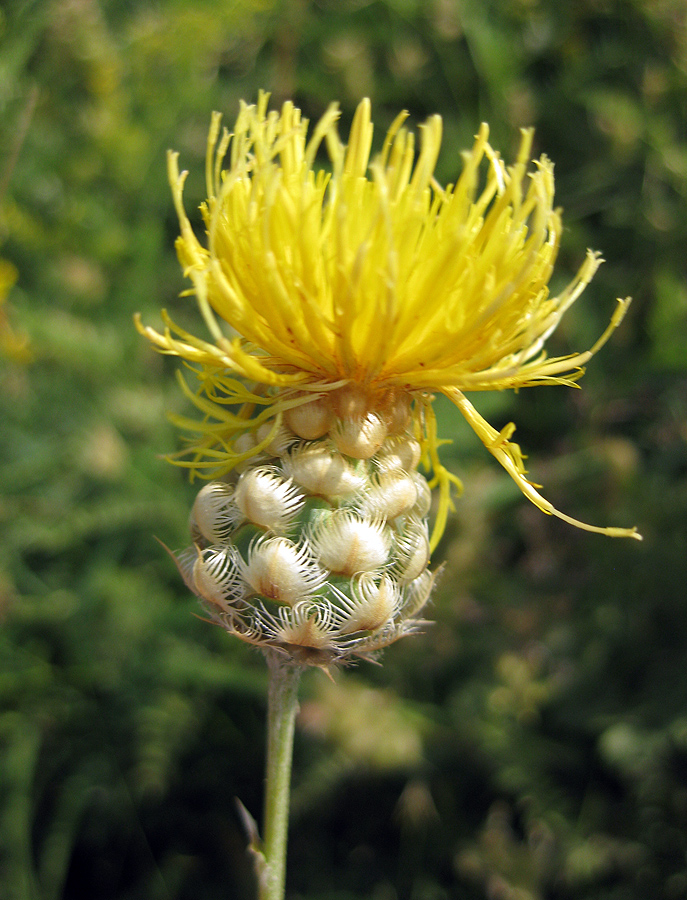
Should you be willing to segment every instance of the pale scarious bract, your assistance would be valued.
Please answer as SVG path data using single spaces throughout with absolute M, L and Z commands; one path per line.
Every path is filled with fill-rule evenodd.
M 197 541 L 201 540 L 207 543 L 218 543 L 228 540 L 245 517 L 234 501 L 234 486 L 223 482 L 210 482 L 201 489 L 197 496 L 191 511 L 190 522 L 191 536 Z
M 425 569 L 423 573 L 416 578 L 405 588 L 404 595 L 404 607 L 403 612 L 411 620 L 426 606 L 435 583 L 438 573 Z
M 188 589 L 194 593 L 198 594 L 193 573 L 194 565 L 200 552 L 199 545 L 195 544 L 175 554 L 166 547 L 165 548 L 174 561 Z
M 355 459 L 369 459 L 373 457 L 383 444 L 388 432 L 386 424 L 380 415 L 371 411 L 358 418 L 342 418 L 337 421 L 330 433 L 334 444 L 341 453 Z
M 289 480 L 285 480 L 277 470 L 266 467 L 257 467 L 244 471 L 239 478 L 234 493 L 234 502 L 246 519 L 255 524 L 276 532 L 286 530 L 300 510 L 304 502 L 302 492 Z
M 252 543 L 249 549 L 247 560 L 240 563 L 243 577 L 255 592 L 265 598 L 289 605 L 293 605 L 318 590 L 326 579 L 326 573 L 321 569 L 307 544 L 298 546 L 286 538 L 263 536 Z
M 298 437 L 308 440 L 314 440 L 322 437 L 328 433 L 334 423 L 334 412 L 327 396 L 313 398 L 299 406 L 292 407 L 285 412 L 285 421 L 289 429 Z
M 400 591 L 396 582 L 386 574 L 376 577 L 369 573 L 363 573 L 355 579 L 350 598 L 346 598 L 342 606 L 340 632 L 345 635 L 360 631 L 374 631 L 394 620 L 400 603 Z
M 409 512 L 416 505 L 418 498 L 418 490 L 414 480 L 408 472 L 401 470 L 381 472 L 373 478 L 366 492 L 361 497 L 361 509 L 368 515 L 385 519 L 394 519 L 401 515 Z
M 602 347 L 625 314 L 630 300 L 620 300 L 605 330 L 590 350 L 549 358 L 543 345 L 592 278 L 602 259 L 590 250 L 569 284 L 553 297 L 548 288 L 564 227 L 554 203 L 553 165 L 545 155 L 531 163 L 532 130 L 523 130 L 514 163 L 507 165 L 490 145 L 488 126 L 481 124 L 455 183 L 442 187 L 433 176 L 443 133 L 439 115 L 420 125 L 419 148 L 400 113 L 373 157 L 370 102 L 363 99 L 354 115 L 346 145 L 337 134 L 338 106 L 332 105 L 312 128 L 290 101 L 271 112 L 263 92 L 255 105 L 242 104 L 232 131 L 222 130 L 219 114 L 212 117 L 206 163 L 207 200 L 201 208 L 206 234 L 201 242 L 183 209 L 184 173 L 179 173 L 177 153 L 169 153 L 168 170 L 181 230 L 176 249 L 207 329 L 207 338 L 193 336 L 164 315 L 162 333 L 136 320 L 140 331 L 162 352 L 183 358 L 188 371 L 180 386 L 198 411 L 199 419 L 174 415 L 173 422 L 194 436 L 175 460 L 196 475 L 223 481 L 197 501 L 193 527 L 194 553 L 179 556 L 181 572 L 218 621 L 245 640 L 318 664 L 373 652 L 420 626 L 417 618 L 435 582 L 427 567 L 462 482 L 441 463 L 433 395 L 444 394 L 525 494 L 539 508 L 585 530 L 639 539 L 636 529 L 590 526 L 559 512 L 528 479 L 512 423 L 497 432 L 466 399 L 468 392 L 515 389 L 542 384 L 576 386 L 589 359 Z M 189 574 L 189 559 L 206 578 L 210 557 L 202 543 L 222 544 L 255 595 L 232 605 L 228 569 L 212 568 L 201 591 Z M 427 526 L 433 488 L 438 488 L 431 538 Z
M 198 551 L 192 570 L 192 578 L 195 591 L 202 599 L 226 613 L 230 613 L 237 601 L 241 600 L 248 590 L 240 569 L 240 554 L 234 546 L 230 545 L 214 546 Z
M 422 449 L 420 443 L 408 435 L 390 438 L 380 449 L 375 458 L 376 465 L 380 471 L 386 471 L 398 469 L 408 472 L 414 472 L 422 458 Z
M 288 612 L 280 608 L 278 615 L 278 624 L 275 630 L 275 637 L 283 644 L 302 648 L 306 650 L 325 651 L 334 649 L 333 636 L 333 608 L 328 605 L 321 605 L 315 606 L 307 601 L 301 601 Z
M 411 511 L 416 517 L 423 519 L 430 513 L 432 498 L 431 490 L 425 478 L 417 472 L 412 472 L 411 474 L 415 483 L 417 494 L 416 504 Z
M 403 531 L 397 538 L 394 555 L 393 571 L 401 583 L 407 583 L 417 578 L 428 567 L 430 556 L 430 546 L 426 520 L 409 515 L 404 525 Z
M 273 422 L 268 421 L 262 424 L 255 432 L 255 439 L 257 443 L 267 440 L 269 441 L 265 447 L 265 451 L 268 455 L 280 457 L 284 456 L 297 439 L 292 430 L 282 423 L 275 431 Z
M 387 563 L 391 544 L 390 534 L 382 518 L 369 518 L 348 509 L 340 509 L 329 513 L 325 513 L 316 518 L 311 529 L 310 540 L 322 564 L 336 574 L 352 576 L 364 572 L 376 571 Z
M 309 443 L 301 445 L 284 459 L 284 468 L 291 477 L 310 494 L 332 499 L 344 498 L 360 491 L 366 483 L 366 476 L 362 474 L 340 453 L 333 448 L 322 443 Z

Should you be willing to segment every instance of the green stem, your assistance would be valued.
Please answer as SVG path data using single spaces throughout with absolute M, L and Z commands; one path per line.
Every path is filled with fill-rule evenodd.
M 272 650 L 265 652 L 269 670 L 267 759 L 263 849 L 264 867 L 260 877 L 259 900 L 283 900 L 284 896 L 290 784 L 295 718 L 298 707 L 297 697 L 301 668 Z

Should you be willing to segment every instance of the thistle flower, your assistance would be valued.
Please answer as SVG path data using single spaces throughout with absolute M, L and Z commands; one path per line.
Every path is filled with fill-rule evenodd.
M 199 421 L 175 416 L 177 425 L 198 435 L 175 461 L 218 483 L 197 505 L 194 529 L 196 574 L 185 577 L 222 624 L 242 638 L 316 664 L 373 651 L 415 629 L 434 582 L 427 563 L 442 534 L 459 480 L 442 465 L 432 395 L 446 395 L 528 498 L 543 511 L 591 532 L 640 539 L 635 529 L 589 526 L 558 511 L 528 480 L 512 422 L 498 433 L 473 407 L 465 393 L 548 384 L 576 385 L 586 364 L 620 323 L 630 299 L 620 300 L 605 331 L 589 351 L 549 358 L 543 344 L 595 274 L 601 258 L 590 250 L 575 277 L 556 297 L 548 288 L 563 229 L 554 205 L 553 165 L 545 156 L 529 165 L 533 131 L 524 129 L 515 162 L 507 167 L 488 141 L 488 127 L 482 124 L 455 184 L 441 187 L 433 176 L 441 141 L 441 118 L 433 115 L 420 129 L 419 152 L 402 112 L 391 125 L 379 154 L 371 159 L 372 129 L 368 99 L 357 107 L 346 147 L 337 133 L 338 108 L 333 104 L 308 135 L 308 123 L 290 101 L 278 112 L 268 110 L 268 94 L 261 93 L 256 105 L 242 105 L 232 133 L 222 130 L 218 113 L 211 120 L 206 166 L 208 200 L 201 207 L 207 233 L 207 247 L 195 236 L 181 201 L 186 173 L 179 173 L 176 153 L 169 153 L 168 170 L 181 229 L 176 249 L 211 338 L 205 341 L 182 330 L 165 314 L 162 334 L 136 321 L 140 331 L 162 352 L 183 358 L 198 381 L 194 389 L 180 379 L 183 390 L 202 415 Z M 430 488 L 438 488 L 437 512 L 431 539 L 426 538 Z M 317 169 L 316 158 L 324 149 L 328 165 Z M 420 463 L 431 475 L 429 482 L 417 471 Z M 187 568 L 195 554 L 181 554 Z

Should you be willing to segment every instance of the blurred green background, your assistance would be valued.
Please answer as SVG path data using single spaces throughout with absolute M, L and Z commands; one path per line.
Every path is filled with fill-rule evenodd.
M 178 293 L 184 286 L 172 247 L 178 229 L 165 176 L 165 149 L 174 147 L 191 173 L 186 194 L 189 211 L 203 198 L 203 161 L 210 111 L 218 108 L 232 122 L 240 99 L 269 88 L 276 104 L 291 96 L 312 120 L 338 98 L 345 132 L 359 97 L 372 97 L 377 143 L 399 108 L 409 108 L 413 125 L 439 111 L 446 125 L 438 178 L 453 180 L 481 119 L 491 122 L 493 144 L 511 159 L 521 125 L 536 125 L 536 151 L 553 157 L 566 229 L 553 288 L 571 278 L 589 245 L 608 260 L 550 343 L 555 354 L 587 348 L 601 333 L 619 295 L 635 297 L 627 319 L 585 375 L 581 391 L 550 387 L 472 398 L 498 429 L 513 417 L 534 478 L 564 511 L 596 524 L 639 525 L 643 545 L 578 532 L 529 505 L 454 410 L 439 405 L 445 458 L 467 486 L 434 559 L 447 564 L 432 608 L 433 629 L 389 648 L 380 667 L 361 664 L 329 681 L 318 671 L 306 676 L 296 744 L 288 887 L 290 900 L 678 900 L 687 896 L 687 283 L 687 6 L 683 0 L 195 0 L 6 0 L 0 14 L 0 900 L 173 900 L 253 898 L 252 875 L 234 797 L 258 817 L 261 809 L 266 672 L 260 655 L 205 623 L 155 536 L 173 548 L 186 545 L 186 516 L 196 489 L 160 456 L 180 445 L 165 411 L 188 412 L 173 377 L 176 363 L 153 353 L 131 326 L 134 311 L 157 326 L 160 306 L 197 332 L 200 317 Z

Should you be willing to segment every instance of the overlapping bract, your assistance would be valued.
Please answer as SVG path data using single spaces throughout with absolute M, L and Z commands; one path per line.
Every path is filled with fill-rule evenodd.
M 285 653 L 298 663 L 325 666 L 355 656 L 368 656 L 407 634 L 415 632 L 425 624 L 417 618 L 431 593 L 435 577 L 428 569 L 430 553 L 426 519 L 427 506 L 416 467 L 420 447 L 412 438 L 398 435 L 387 442 L 392 452 L 384 458 L 354 461 L 322 443 L 295 439 L 288 448 L 281 446 L 276 455 L 262 454 L 233 483 L 210 482 L 198 494 L 191 516 L 192 547 L 177 556 L 177 562 L 188 586 L 201 600 L 213 619 L 246 642 Z M 377 495 L 383 477 L 391 503 L 384 506 Z

